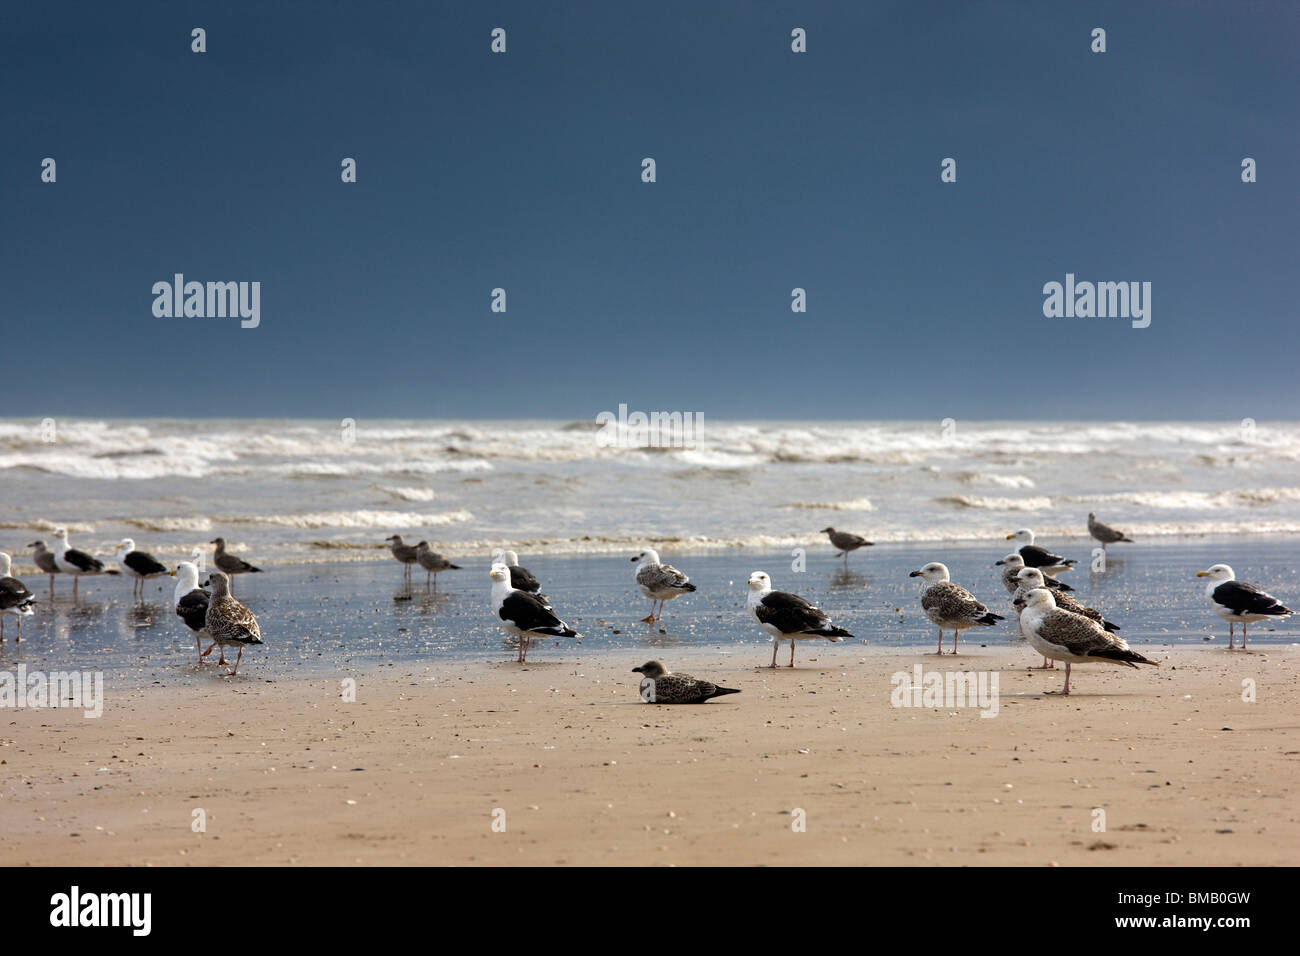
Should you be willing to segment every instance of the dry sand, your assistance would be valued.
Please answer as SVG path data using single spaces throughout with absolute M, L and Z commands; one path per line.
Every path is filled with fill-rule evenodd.
M 1027 647 L 973 648 L 954 661 L 918 651 L 826 645 L 800 648 L 800 667 L 774 671 L 721 650 L 659 651 L 670 665 L 744 690 L 699 707 L 646 706 L 629 671 L 647 652 L 581 657 L 571 648 L 535 647 L 536 662 L 390 668 L 358 681 L 356 703 L 344 703 L 336 680 L 263 681 L 251 654 L 240 677 L 187 688 L 108 689 L 102 719 L 67 710 L 0 711 L 0 865 L 433 864 L 824 864 L 1207 865 L 1300 863 L 1300 682 L 1300 648 L 1280 645 L 1239 653 L 1142 645 L 1163 667 L 1135 670 L 1101 666 L 1075 668 L 1071 697 L 1043 696 L 1064 674 L 1027 670 L 1036 661 Z M 890 675 L 920 662 L 927 668 L 997 670 L 1000 688 L 999 714 L 985 719 L 978 709 L 893 708 Z M 1257 702 L 1242 701 L 1245 678 L 1256 681 Z M 197 808 L 206 814 L 206 833 L 191 829 Z M 1093 831 L 1097 807 L 1106 810 L 1105 832 Z M 497 808 L 504 810 L 504 833 L 492 829 Z

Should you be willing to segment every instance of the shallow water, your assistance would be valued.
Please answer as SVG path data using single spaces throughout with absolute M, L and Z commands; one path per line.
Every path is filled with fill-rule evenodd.
M 752 570 L 767 570 L 777 588 L 800 593 L 829 612 L 856 637 L 835 645 L 819 641 L 800 643 L 795 662 L 850 663 L 857 645 L 911 646 L 932 651 L 938 633 L 920 613 L 917 581 L 907 573 L 930 560 L 944 560 L 956 580 L 1008 620 L 995 626 L 964 631 L 958 648 L 1011 644 L 1018 638 L 1013 613 L 993 565 L 1008 549 L 996 543 L 879 545 L 850 554 L 847 568 L 825 548 L 808 552 L 806 572 L 793 572 L 790 552 L 720 552 L 663 558 L 687 572 L 700 590 L 666 603 L 663 633 L 637 620 L 648 613 L 650 603 L 635 591 L 630 555 L 523 555 L 520 561 L 539 577 L 561 616 L 582 632 L 582 651 L 645 649 L 646 656 L 671 660 L 674 647 L 717 646 L 756 666 L 770 662 L 772 646 L 745 613 L 746 581 Z M 516 655 L 489 609 L 488 560 L 466 559 L 464 569 L 440 574 L 438 592 L 426 591 L 422 571 L 407 588 L 397 562 L 293 566 L 236 578 L 236 596 L 257 613 L 266 644 L 246 650 L 238 679 L 273 680 L 300 676 L 341 677 L 388 665 L 431 667 L 461 659 L 510 660 Z M 83 578 L 78 603 L 71 602 L 71 581 L 56 577 L 56 600 L 25 621 L 21 652 L 15 653 L 13 618 L 9 617 L 0 668 L 103 670 L 109 687 L 215 682 L 222 668 L 195 665 L 195 642 L 171 611 L 172 578 L 146 582 L 145 601 L 133 602 L 124 578 Z M 1196 571 L 1219 561 L 1232 564 L 1240 578 L 1264 587 L 1292 607 L 1300 606 L 1300 581 L 1291 544 L 1285 540 L 1194 539 L 1113 548 L 1106 574 L 1065 573 L 1081 599 L 1104 610 L 1135 648 L 1161 643 L 1226 646 L 1228 627 L 1210 612 Z M 1251 626 L 1251 647 L 1300 641 L 1300 622 Z M 562 662 L 575 640 L 535 643 L 529 661 Z M 26 581 L 44 602 L 48 578 Z M 1086 562 L 1087 552 L 1062 546 L 1061 550 Z

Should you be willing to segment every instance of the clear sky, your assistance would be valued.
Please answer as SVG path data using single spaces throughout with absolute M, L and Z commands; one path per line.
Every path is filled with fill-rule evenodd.
M 0 26 L 1 200 L 0 307 L 8 342 L 4 415 L 548 417 L 583 419 L 614 408 L 698 411 L 708 418 L 1300 419 L 1297 283 L 1300 3 L 548 2 L 511 3 L 58 3 L 12 5 Z M 1151 327 L 1134 330 L 1125 319 L 1044 318 L 1042 286 L 1070 272 L 1082 280 L 1152 282 Z M 261 282 L 261 326 L 242 330 L 237 319 L 154 317 L 152 285 L 179 272 L 194 280 Z M 1242 158 L 1258 161 L 1258 183 L 1241 183 Z M 791 53 L 792 28 L 807 29 L 807 54 Z M 357 159 L 358 182 L 340 182 L 342 158 Z M 807 289 L 807 313 L 791 313 L 792 288 Z M 492 28 L 507 30 L 507 53 L 490 52 Z M 206 28 L 207 53 L 190 52 L 193 27 Z M 944 157 L 957 159 L 957 182 L 939 181 Z M 1092 28 L 1105 28 L 1107 53 L 1090 52 Z M 40 182 L 43 158 L 57 160 L 57 183 Z M 657 183 L 641 182 L 642 158 L 656 159 Z M 506 289 L 507 313 L 490 311 L 493 288 Z

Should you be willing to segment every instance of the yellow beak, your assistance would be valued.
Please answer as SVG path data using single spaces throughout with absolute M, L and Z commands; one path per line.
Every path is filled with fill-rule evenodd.
M 1209 573 L 1205 571 L 1198 571 L 1195 576 L 1199 578 L 1200 577 L 1208 577 Z
M 168 572 L 168 576 L 175 577 L 176 575 L 176 570 L 172 570 Z
M 1004 540 L 1011 540 L 1015 538 L 1015 534 L 1010 534 L 1006 535 Z

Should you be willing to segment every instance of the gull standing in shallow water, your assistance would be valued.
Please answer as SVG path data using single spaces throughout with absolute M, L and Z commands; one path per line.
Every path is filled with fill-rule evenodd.
M 939 642 L 937 655 L 943 655 L 942 632 L 946 629 L 953 630 L 953 655 L 957 654 L 958 631 L 974 626 L 990 626 L 1005 618 L 991 612 L 968 591 L 950 581 L 948 568 L 943 563 L 931 562 L 919 569 L 910 572 L 909 577 L 921 577 L 927 582 L 921 593 L 921 605 L 926 616 L 939 627 Z
M 0 645 L 4 640 L 4 617 L 10 615 L 16 616 L 17 635 L 16 642 L 21 644 L 21 621 L 23 617 L 32 616 L 35 599 L 33 594 L 22 581 L 12 576 L 11 555 L 0 551 Z
M 652 600 L 652 609 L 650 615 L 641 621 L 655 623 L 655 604 L 659 604 L 659 620 L 661 621 L 664 602 L 685 593 L 695 592 L 696 586 L 690 583 L 688 576 L 669 565 L 661 564 L 657 551 L 648 549 L 631 558 L 632 562 L 640 562 L 634 574 L 634 579 L 643 596 Z
M 1108 544 L 1122 542 L 1133 543 L 1132 539 L 1122 532 L 1096 520 L 1095 513 L 1089 512 L 1087 520 L 1087 525 L 1090 535 L 1101 544 L 1104 553 Z
M 224 647 L 231 644 L 238 647 L 238 657 L 229 676 L 235 676 L 242 654 L 243 645 L 262 644 L 259 624 L 253 612 L 233 597 L 229 591 L 229 578 L 225 572 L 213 570 L 208 579 L 212 590 L 205 618 L 205 628 L 214 645 L 221 646 L 218 664 L 225 664 Z M 205 657 L 213 650 L 211 645 L 201 656 Z
M 837 530 L 832 527 L 823 528 L 821 532 L 827 534 L 832 545 L 842 553 L 835 556 L 843 556 L 847 567 L 847 557 L 849 552 L 868 546 L 873 546 L 873 542 L 867 540 L 855 534 Z
M 1230 624 L 1230 649 L 1234 648 L 1234 633 L 1235 623 L 1242 623 L 1242 650 L 1246 649 L 1247 632 L 1246 627 L 1248 623 L 1284 617 L 1294 612 L 1282 605 L 1279 600 L 1252 585 L 1236 581 L 1233 569 L 1225 564 L 1216 564 L 1207 570 L 1197 572 L 1196 576 L 1209 578 L 1206 588 L 1206 595 L 1212 608 L 1219 616 Z
M 137 550 L 133 538 L 123 538 L 119 545 L 115 558 L 127 574 L 133 577 L 133 597 L 138 592 L 143 599 L 143 587 L 145 579 L 169 574 L 168 569 L 160 563 L 150 554 Z
M 791 643 L 791 655 L 789 667 L 794 668 L 795 641 L 822 638 L 835 643 L 854 636 L 845 629 L 832 625 L 827 614 L 804 599 L 791 593 L 773 590 L 768 573 L 757 571 L 752 573 L 747 583 L 750 590 L 747 605 L 752 616 L 761 628 L 775 641 L 771 667 L 776 668 L 776 657 L 781 641 L 789 639 Z
M 215 546 L 214 558 L 213 562 L 216 568 L 227 576 L 230 590 L 233 594 L 233 575 L 245 573 L 260 573 L 261 569 L 252 565 L 241 557 L 227 552 L 225 538 L 218 537 L 209 542 Z
M 37 540 L 28 545 L 33 548 L 33 562 L 40 572 L 49 575 L 49 583 L 51 598 L 54 594 L 54 575 L 60 572 L 53 553 L 47 548 L 44 540 Z
M 203 663 L 203 655 L 201 647 L 201 638 L 209 636 L 206 630 L 206 615 L 210 600 L 209 593 L 199 587 L 199 572 L 197 566 L 190 562 L 180 562 L 171 575 L 177 578 L 173 598 L 174 611 L 196 637 L 196 648 L 199 652 L 199 664 Z
M 62 527 L 53 532 L 57 545 L 53 552 L 56 564 L 61 572 L 74 575 L 74 601 L 77 597 L 77 586 L 81 575 L 95 575 L 104 573 L 117 574 L 116 570 L 106 571 L 103 562 L 85 552 L 70 547 L 68 543 L 68 532 Z
M 1016 599 L 1016 604 L 1023 608 L 1020 623 L 1023 634 L 1033 647 L 1045 657 L 1066 662 L 1066 679 L 1061 695 L 1070 695 L 1070 676 L 1072 663 L 1105 662 L 1134 668 L 1140 663 L 1158 667 L 1158 663 L 1132 651 L 1124 640 L 1103 630 L 1097 623 L 1081 615 L 1057 608 L 1053 594 L 1047 589 L 1037 588 Z
M 506 631 L 518 637 L 521 643 L 517 662 L 526 663 L 526 655 L 532 639 L 542 637 L 579 637 L 579 633 L 557 617 L 551 607 L 537 596 L 513 587 L 510 582 L 511 577 L 509 567 L 503 564 L 494 564 L 489 571 L 492 584 L 490 599 L 493 608 Z
M 1020 529 L 1006 536 L 1005 540 L 1015 541 L 1021 545 L 1018 550 L 1026 567 L 1038 567 L 1045 575 L 1053 575 L 1072 568 L 1078 559 L 1067 559 L 1034 544 L 1035 536 L 1031 529 Z
M 431 576 L 433 583 L 433 590 L 437 589 L 437 574 L 449 569 L 460 569 L 460 567 L 452 563 L 440 553 L 431 550 L 426 541 L 421 541 L 416 547 L 416 555 L 418 564 L 426 570 L 426 590 L 428 590 Z
M 713 698 L 741 692 L 740 690 L 719 686 L 705 680 L 695 678 L 687 674 L 674 674 L 656 659 L 632 669 L 632 673 L 641 673 L 643 677 L 640 687 L 641 697 L 645 702 L 655 704 L 701 704 Z

